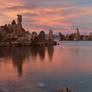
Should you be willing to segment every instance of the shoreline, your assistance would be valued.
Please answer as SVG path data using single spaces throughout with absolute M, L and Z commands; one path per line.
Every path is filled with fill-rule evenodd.
M 48 42 L 32 42 L 34 43 L 30 42 L 2 42 L 0 43 L 0 47 L 14 47 L 27 46 L 53 46 L 57 45 L 57 42 L 55 41 L 51 42 L 47 41 Z
M 30 33 L 30 32 L 25 30 L 22 26 L 22 15 L 17 15 L 17 24 L 15 20 L 11 20 L 13 21 L 9 24 L 5 24 L 4 26 L 0 26 L 0 45 L 1 47 L 5 47 L 10 46 L 10 47 L 15 46 L 37 46 L 41 45 L 39 46 L 43 45 L 41 46 L 57 45 L 57 43 L 54 39 L 53 31 L 50 29 L 49 31 L 48 38 L 45 37 L 46 35 L 44 31 L 42 31 L 44 30 L 40 31 L 39 35 L 37 32 L 34 32 Z

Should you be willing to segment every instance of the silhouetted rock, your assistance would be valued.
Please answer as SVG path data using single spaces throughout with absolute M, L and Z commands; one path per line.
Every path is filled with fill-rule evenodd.
M 46 40 L 45 37 L 45 32 L 43 31 L 40 32 L 39 35 L 35 32 L 30 33 L 23 28 L 22 25 L 22 15 L 17 15 L 17 24 L 15 20 L 14 20 L 9 24 L 7 25 L 6 23 L 5 25 L 0 27 L 0 46 L 22 46 L 37 45 L 41 45 L 46 46 L 51 45 L 55 45 L 56 41 L 55 43 L 53 33 L 50 29 L 49 38 L 49 40 Z
M 65 88 L 63 92 L 71 92 L 71 90 L 69 88 Z
M 16 15 L 18 16 L 17 20 L 18 24 L 17 24 L 20 30 L 22 27 L 22 15 Z
M 80 37 L 79 28 L 77 27 L 74 33 L 74 40 L 80 40 Z
M 16 23 L 14 19 L 11 24 L 14 25 L 16 25 Z
M 52 41 L 53 43 L 54 39 L 53 31 L 50 29 L 48 37 L 48 39 L 51 43 Z
M 38 39 L 37 33 L 36 32 L 32 32 L 32 40 L 34 41 Z
M 61 41 L 65 39 L 64 35 L 63 34 L 59 32 L 59 41 Z
M 43 31 L 42 30 L 39 34 L 39 39 L 40 41 L 44 41 L 45 39 L 45 32 Z

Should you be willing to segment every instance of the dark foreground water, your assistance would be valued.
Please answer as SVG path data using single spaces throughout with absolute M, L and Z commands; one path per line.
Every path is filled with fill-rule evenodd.
M 92 92 L 92 42 L 79 42 L 75 41 L 77 42 L 61 42 L 60 45 L 53 47 L 49 47 L 43 48 L 45 47 L 16 47 L 10 48 L 4 47 L 6 48 L 0 48 L 0 92 L 45 92 L 43 91 L 51 92 L 55 92 L 56 88 L 64 88 L 69 87 L 74 92 Z

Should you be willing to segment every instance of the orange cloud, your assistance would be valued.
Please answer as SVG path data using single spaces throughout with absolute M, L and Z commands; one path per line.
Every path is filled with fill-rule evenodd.
M 91 9 L 92 7 L 86 7 L 70 6 L 64 7 L 66 6 L 62 7 L 37 7 L 38 8 L 27 7 L 26 3 L 25 5 L 25 0 L 19 0 L 21 1 L 13 0 L 15 1 L 7 0 L 9 1 L 5 0 L 2 0 L 4 1 L 0 1 L 1 4 L 0 9 L 0 14 L 2 14 L 2 15 L 1 19 L 2 17 L 0 24 L 5 23 L 3 22 L 7 23 L 5 22 L 10 21 L 13 19 L 16 19 L 16 15 L 19 14 L 21 14 L 25 16 L 23 16 L 24 20 L 25 23 L 25 19 L 28 19 L 29 22 L 28 23 L 30 22 L 32 24 L 42 26 L 46 26 L 58 28 L 59 27 L 60 29 L 60 27 L 64 29 L 70 29 L 68 28 L 72 26 L 72 22 L 71 21 L 80 19 L 83 16 L 88 15 L 92 15 L 92 11 Z M 27 16 L 27 14 L 30 14 L 30 16 Z M 6 7 L 3 7 L 4 6 Z M 26 14 L 26 17 L 25 15 Z M 32 15 L 34 16 L 31 16 Z M 83 20 L 82 21 L 83 23 Z M 70 22 L 67 22 L 68 21 Z

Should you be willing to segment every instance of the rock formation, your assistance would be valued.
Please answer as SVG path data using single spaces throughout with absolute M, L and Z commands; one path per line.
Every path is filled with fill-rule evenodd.
M 58 92 L 72 92 L 69 88 L 65 88 L 63 91 L 61 88 L 59 88 L 55 91 Z
M 22 45 L 20 46 L 25 45 L 47 45 L 45 46 L 50 45 L 55 45 L 56 43 L 54 40 L 54 38 L 52 30 L 50 30 L 49 36 L 49 40 L 46 40 L 45 37 L 45 32 L 43 31 L 40 32 L 39 35 L 35 32 L 30 33 L 23 28 L 22 25 L 22 15 L 17 15 L 17 24 L 15 20 L 11 20 L 13 21 L 9 24 L 7 25 L 6 23 L 4 26 L 0 26 L 0 46 L 17 46 L 15 45 L 19 46 Z M 50 41 L 52 42 L 49 42 Z
M 56 92 L 63 92 L 63 90 L 61 88 L 57 88 Z
M 51 43 L 52 42 L 54 41 L 54 37 L 53 32 L 50 28 L 49 32 L 48 39 Z
M 16 21 L 14 19 L 11 24 L 14 25 L 16 25 Z
M 32 32 L 32 41 L 34 41 L 38 39 L 38 36 L 36 32 Z
M 44 41 L 45 39 L 45 32 L 43 31 L 42 30 L 39 34 L 39 39 L 40 41 Z
M 80 40 L 80 37 L 79 28 L 77 27 L 74 33 L 74 40 Z
M 18 24 L 17 24 L 20 30 L 21 28 L 22 30 L 22 15 L 16 15 L 18 16 L 17 20 Z
M 59 33 L 59 41 L 61 41 L 65 39 L 64 35 L 60 32 Z

